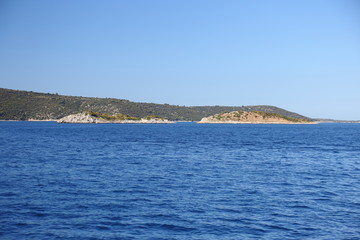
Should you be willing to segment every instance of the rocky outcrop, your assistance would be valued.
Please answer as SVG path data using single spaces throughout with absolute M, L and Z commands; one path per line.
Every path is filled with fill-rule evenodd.
M 69 115 L 58 120 L 56 121 L 59 123 L 175 123 L 175 122 L 167 120 L 168 119 L 158 118 L 144 118 L 137 120 L 114 120 L 110 119 L 110 120 L 90 115 L 89 113 L 85 112 L 81 113 Z
M 100 120 L 86 113 L 77 113 L 79 114 L 74 114 L 66 116 L 56 121 L 59 123 L 98 123 L 99 121 Z
M 287 117 L 279 114 L 262 112 L 254 111 L 249 112 L 243 111 L 236 111 L 232 112 L 224 113 L 214 115 L 209 117 L 202 118 L 198 123 L 223 123 L 246 124 L 312 124 L 315 123 L 305 119 L 300 119 Z

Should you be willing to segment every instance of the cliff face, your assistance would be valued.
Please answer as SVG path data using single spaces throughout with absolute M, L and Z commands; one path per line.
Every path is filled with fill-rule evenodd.
M 59 123 L 175 123 L 166 119 L 156 118 L 144 119 L 144 118 L 137 120 L 115 120 L 117 119 L 111 120 L 105 119 L 103 118 L 90 115 L 89 113 L 85 112 L 81 113 L 69 115 L 58 120 L 56 121 Z
M 254 111 L 250 112 L 242 111 L 234 111 L 232 112 L 218 114 L 208 117 L 202 118 L 199 123 L 250 123 L 259 124 L 263 123 L 267 124 L 271 123 L 276 124 L 302 124 L 315 123 L 305 119 L 297 119 L 288 117 L 278 114 Z

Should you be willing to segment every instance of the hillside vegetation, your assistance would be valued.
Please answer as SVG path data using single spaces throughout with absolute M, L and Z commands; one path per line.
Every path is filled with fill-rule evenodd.
M 124 99 L 104 98 L 81 97 L 75 96 L 66 96 L 55 94 L 13 90 L 0 88 L 0 120 L 21 120 L 36 119 L 40 120 L 49 119 L 58 119 L 71 114 L 88 111 L 107 113 L 111 115 L 120 114 L 132 116 L 136 118 L 142 118 L 154 115 L 172 120 L 181 121 L 198 121 L 204 117 L 214 115 L 222 112 L 239 111 L 257 111 L 280 114 L 288 117 L 297 118 L 307 118 L 300 115 L 277 107 L 264 105 L 254 106 L 201 106 L 191 107 L 163 104 L 148 103 L 132 102 Z
M 215 115 L 203 118 L 199 123 L 277 123 L 292 124 L 296 123 L 300 124 L 311 123 L 315 123 L 307 119 L 302 119 L 285 116 L 277 113 L 272 113 L 257 111 L 234 111 L 232 112 L 221 113 Z

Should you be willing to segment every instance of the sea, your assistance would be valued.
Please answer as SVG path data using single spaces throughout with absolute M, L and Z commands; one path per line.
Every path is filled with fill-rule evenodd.
M 0 240 L 13 239 L 60 239 L 181 240 L 216 240 L 277 239 L 360 240 L 360 124 L 347 124 L 343 123 L 296 125 L 266 124 L 205 124 L 187 123 L 165 124 L 60 124 L 53 122 L 0 122 Z

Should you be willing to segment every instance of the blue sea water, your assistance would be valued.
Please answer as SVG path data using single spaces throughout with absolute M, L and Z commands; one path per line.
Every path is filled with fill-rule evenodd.
M 360 124 L 276 125 L 236 125 L 183 123 L 167 124 L 60 124 L 49 122 L 0 122 L 0 239 L 125 239 L 166 240 L 271 239 L 360 239 Z

